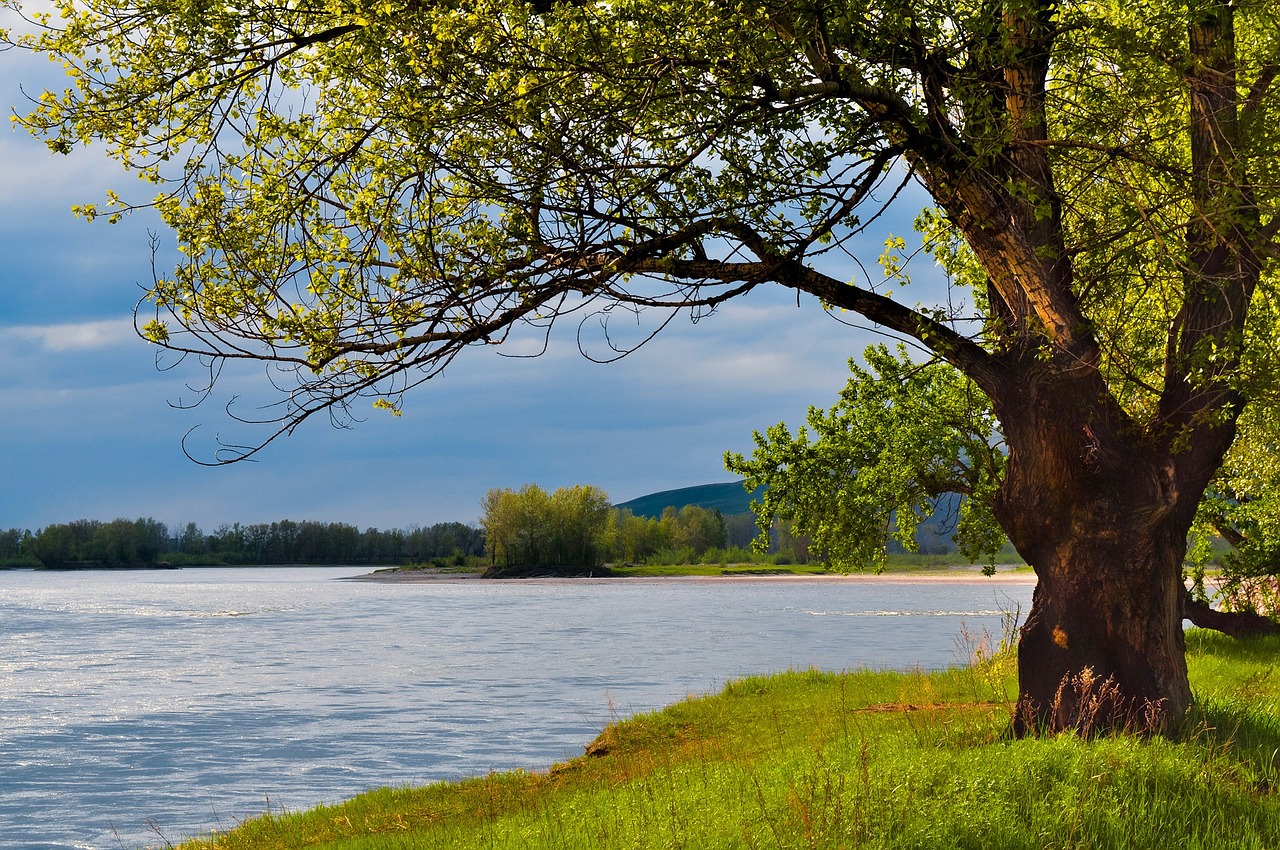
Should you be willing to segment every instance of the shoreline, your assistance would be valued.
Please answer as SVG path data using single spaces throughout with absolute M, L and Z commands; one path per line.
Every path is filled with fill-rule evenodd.
M 1038 578 L 1031 572 L 998 571 L 994 576 L 984 576 L 978 568 L 959 567 L 947 570 L 908 572 L 829 574 L 757 574 L 642 576 L 562 577 L 549 576 L 541 577 L 485 579 L 478 573 L 461 573 L 440 570 L 384 571 L 346 577 L 340 580 L 391 584 L 402 583 L 434 583 L 481 582 L 499 584 L 515 582 L 557 584 L 567 583 L 600 582 L 633 584 L 648 583 L 794 583 L 866 584 L 885 583 L 914 584 L 968 584 L 989 583 L 995 585 L 1035 585 Z

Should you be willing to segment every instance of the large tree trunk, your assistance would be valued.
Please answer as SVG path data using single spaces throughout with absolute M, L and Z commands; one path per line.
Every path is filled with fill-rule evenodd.
M 996 502 L 997 515 L 1017 549 L 1035 569 L 1039 580 L 1019 644 L 1019 701 L 1016 722 L 1019 733 L 1072 730 L 1087 734 L 1112 730 L 1161 732 L 1178 725 L 1191 704 L 1182 626 L 1184 590 L 1182 572 L 1188 530 L 1203 482 L 1177 480 L 1179 467 L 1128 434 L 1135 432 L 1112 405 L 1097 402 L 1105 389 L 1086 376 L 1049 368 L 1033 379 L 1024 373 L 1016 391 L 997 403 L 1010 450 L 1007 474 Z
M 1123 526 L 1131 514 L 1099 526 L 1062 544 L 1036 567 L 1039 578 L 1030 613 L 1019 642 L 1019 699 L 1016 722 L 1019 732 L 1073 730 L 1087 734 L 1103 731 L 1162 731 L 1177 725 L 1191 704 L 1182 627 L 1181 567 L 1184 543 L 1165 535 L 1145 536 Z M 1114 504 L 1105 496 L 1096 495 L 1082 504 L 1106 509 Z

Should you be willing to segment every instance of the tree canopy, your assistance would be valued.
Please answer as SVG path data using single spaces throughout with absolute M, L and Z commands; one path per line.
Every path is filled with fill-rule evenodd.
M 637 517 L 628 509 L 613 508 L 603 490 L 587 485 L 559 488 L 549 494 L 536 484 L 527 484 L 519 489 L 492 488 L 482 501 L 482 522 L 486 535 L 486 547 L 494 567 L 493 575 L 517 574 L 541 571 L 578 573 L 602 566 L 606 561 L 636 563 L 663 555 L 679 559 L 675 563 L 694 563 L 710 550 L 726 546 L 727 528 L 721 513 L 697 506 L 667 507 L 660 518 Z
M 405 529 L 360 529 L 347 523 L 285 520 L 270 523 L 224 524 L 208 535 L 192 522 L 172 529 L 150 517 L 133 520 L 118 519 L 108 522 L 85 520 L 51 524 L 34 532 L 15 529 L 0 531 L 0 564 L 37 565 L 48 567 L 142 566 L 169 565 L 373 564 L 377 565 L 456 561 L 483 554 L 485 543 L 482 531 L 455 521 Z
M 1168 728 L 1191 704 L 1180 625 L 1187 532 L 1248 407 L 1269 404 L 1275 383 L 1273 310 L 1280 152 L 1280 21 L 1265 0 L 1120 3 L 1104 0 L 732 0 L 710 3 L 318 0 L 223 5 L 169 0 L 59 0 L 18 43 L 64 62 L 72 79 L 66 91 L 44 93 L 24 122 L 58 151 L 95 140 L 157 188 L 150 201 L 177 235 L 183 262 L 157 278 L 139 322 L 150 341 L 206 359 L 212 380 L 228 359 L 266 360 L 281 368 L 277 434 L 322 410 L 338 414 L 363 395 L 396 410 L 405 390 L 435 375 L 469 345 L 501 345 L 522 327 L 543 333 L 557 318 L 643 309 L 703 312 L 766 283 L 806 292 L 908 339 L 961 372 L 990 402 L 1008 448 L 991 511 L 1040 579 L 1020 644 L 1021 728 Z M 912 181 L 930 193 L 939 211 L 921 219 L 926 242 L 951 275 L 953 293 L 929 305 L 850 272 L 843 255 Z M 114 195 L 81 214 L 119 216 L 135 203 Z

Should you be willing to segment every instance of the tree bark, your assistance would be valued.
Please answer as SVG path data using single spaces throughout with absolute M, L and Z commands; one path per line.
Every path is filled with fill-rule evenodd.
M 1052 364 L 1036 364 L 1020 371 L 1019 379 L 995 401 L 1010 449 L 1006 476 L 996 500 L 996 515 L 1040 580 L 1019 643 L 1019 700 L 1015 724 L 1019 734 L 1066 731 L 1088 734 L 1113 731 L 1162 732 L 1176 727 L 1191 705 L 1182 624 L 1184 590 L 1182 572 L 1187 534 L 1199 496 L 1194 482 L 1180 482 L 1171 459 L 1145 444 L 1110 398 L 1102 381 Z

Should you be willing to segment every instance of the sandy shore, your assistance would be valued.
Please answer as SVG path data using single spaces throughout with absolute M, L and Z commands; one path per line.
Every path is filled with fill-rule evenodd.
M 961 567 L 952 569 L 922 572 L 901 572 L 813 575 L 791 574 L 751 574 L 708 576 L 613 576 L 597 578 L 565 578 L 561 577 L 482 579 L 478 573 L 462 573 L 431 569 L 398 571 L 389 570 L 351 577 L 345 580 L 386 583 L 461 582 L 491 582 L 577 583 L 587 581 L 607 581 L 625 583 L 821 583 L 844 584 L 878 583 L 889 584 L 957 584 L 1034 585 L 1037 580 L 1033 572 L 1000 570 L 993 576 L 983 576 L 979 567 Z

